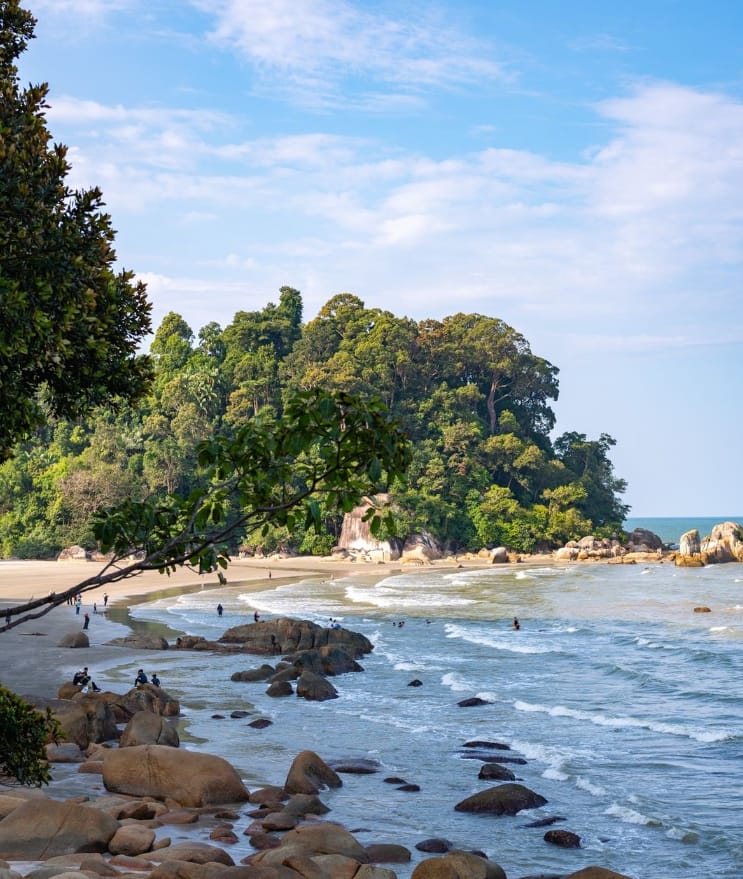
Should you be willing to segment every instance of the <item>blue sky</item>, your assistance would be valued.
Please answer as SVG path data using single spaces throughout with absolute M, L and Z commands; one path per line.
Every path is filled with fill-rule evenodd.
M 183 315 L 195 331 L 212 319 L 226 325 L 237 310 L 262 308 L 284 283 L 302 290 L 308 321 L 328 298 L 342 291 L 357 294 L 366 304 L 418 319 L 469 311 L 500 317 L 524 334 L 534 351 L 560 368 L 558 431 L 607 432 L 618 441 L 612 457 L 617 474 L 628 480 L 632 516 L 743 514 L 743 470 L 740 460 L 743 340 L 743 5 L 729 0 L 629 0 L 623 3 L 569 0 L 402 2 L 304 0 L 28 0 L 38 20 L 37 37 L 21 61 L 22 79 L 50 83 L 49 123 L 55 138 L 69 145 L 74 186 L 100 185 L 116 229 L 119 260 L 148 283 L 156 325 L 170 309 Z

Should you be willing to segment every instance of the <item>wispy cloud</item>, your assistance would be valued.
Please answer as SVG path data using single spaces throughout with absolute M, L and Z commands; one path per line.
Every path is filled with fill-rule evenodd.
M 743 105 L 730 97 L 663 83 L 645 83 L 624 97 L 601 103 L 595 110 L 610 126 L 611 135 L 574 162 L 557 162 L 537 153 L 493 147 L 436 160 L 380 141 L 318 132 L 272 138 L 230 139 L 239 123 L 208 112 L 116 107 L 69 101 L 56 103 L 57 119 L 82 126 L 72 158 L 76 183 L 100 183 L 114 214 L 157 212 L 177 218 L 179 228 L 196 230 L 205 223 L 223 231 L 198 244 L 211 277 L 221 263 L 220 289 L 231 290 L 230 272 L 258 267 L 262 278 L 301 286 L 309 309 L 340 289 L 367 291 L 381 306 L 423 314 L 452 311 L 452 298 L 491 310 L 495 302 L 512 323 L 539 322 L 545 332 L 568 333 L 579 323 L 583 337 L 626 336 L 640 350 L 693 344 L 701 337 L 694 327 L 701 289 L 710 311 L 704 336 L 741 337 L 743 320 L 734 276 L 743 268 Z M 636 323 L 664 323 L 664 332 L 638 333 Z M 192 291 L 179 281 L 178 292 L 193 296 L 209 283 L 194 279 Z M 235 307 L 227 299 L 220 307 L 229 314 Z M 220 299 L 209 297 L 212 313 Z
M 362 5 L 339 0 L 273 0 L 191 0 L 196 7 L 215 18 L 209 39 L 235 52 L 254 66 L 265 86 L 316 106 L 356 105 L 365 109 L 408 109 L 426 89 L 459 87 L 476 82 L 510 79 L 511 74 L 504 63 L 495 59 L 493 47 L 463 33 L 429 6 L 416 8 L 415 16 L 394 18 L 371 12 Z

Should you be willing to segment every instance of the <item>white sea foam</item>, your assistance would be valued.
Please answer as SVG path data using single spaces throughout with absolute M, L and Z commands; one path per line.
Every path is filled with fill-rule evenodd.
M 598 797 L 606 796 L 607 790 L 600 785 L 596 784 L 581 776 L 577 776 L 575 779 L 575 783 L 577 787 L 588 792 L 593 796 Z
M 537 762 L 547 766 L 547 771 L 559 774 L 564 774 L 564 766 L 572 759 L 572 755 L 568 755 L 553 746 L 542 743 L 536 743 L 525 740 L 513 739 L 509 743 L 513 750 L 523 755 L 527 760 Z
M 685 724 L 678 724 L 647 720 L 629 716 L 613 716 L 598 712 L 590 712 L 578 710 L 562 705 L 550 706 L 518 700 L 513 704 L 517 710 L 529 712 L 537 712 L 560 718 L 565 717 L 589 722 L 595 725 L 617 729 L 628 728 L 636 728 L 645 729 L 658 733 L 686 737 L 701 742 L 709 743 L 722 741 L 732 738 L 734 734 L 727 730 L 698 729 Z
M 617 803 L 613 803 L 605 810 L 604 814 L 615 817 L 626 823 L 640 825 L 659 827 L 663 825 L 659 819 L 654 819 L 635 810 Z
M 542 774 L 543 778 L 558 781 L 567 781 L 570 776 L 566 773 L 562 771 L 552 768 L 547 768 Z
M 474 599 L 443 592 L 431 591 L 412 586 L 405 590 L 360 585 L 358 586 L 349 586 L 346 591 L 346 597 L 355 603 L 361 603 L 368 604 L 381 609 L 394 610 L 429 608 L 433 610 L 440 607 L 464 607 L 475 603 Z
M 483 630 L 482 628 L 468 628 L 458 624 L 445 624 L 446 638 L 459 639 L 469 643 L 503 651 L 522 654 L 539 654 L 552 652 L 552 648 L 542 644 L 535 643 L 531 640 L 525 640 L 529 637 L 527 633 L 502 633 Z
M 455 672 L 450 672 L 442 676 L 441 681 L 442 684 L 455 692 L 471 691 L 472 686 L 458 674 Z

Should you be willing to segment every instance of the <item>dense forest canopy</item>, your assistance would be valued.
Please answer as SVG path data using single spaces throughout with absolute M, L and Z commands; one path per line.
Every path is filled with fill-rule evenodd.
M 425 528 L 452 550 L 502 544 L 521 552 L 550 547 L 587 533 L 606 534 L 620 530 L 628 508 L 619 500 L 626 483 L 615 477 L 609 455 L 614 440 L 604 433 L 594 441 L 575 431 L 551 439 L 556 420 L 551 405 L 558 397 L 558 368 L 533 353 L 525 337 L 501 320 L 477 314 L 460 314 L 418 322 L 367 306 L 351 293 L 334 296 L 304 325 L 301 293 L 289 287 L 281 287 L 278 304 L 269 303 L 260 311 L 238 311 L 226 328 L 210 322 L 196 334 L 180 314 L 169 313 L 157 329 L 151 348 L 155 377 L 149 394 L 136 406 L 115 411 L 102 407 L 76 419 L 52 418 L 40 425 L 34 438 L 15 447 L 13 458 L 0 466 L 0 553 L 5 557 L 51 557 L 68 544 L 94 545 L 91 518 L 96 507 L 198 488 L 204 477 L 197 456 L 199 443 L 217 433 L 231 436 L 256 416 L 276 418 L 295 393 L 314 389 L 343 391 L 382 400 L 403 425 L 414 446 L 407 484 L 393 498 L 402 535 Z M 341 522 L 339 512 L 322 509 L 323 533 L 298 524 L 273 526 L 264 535 L 237 533 L 230 549 L 242 542 L 325 554 L 336 542 Z

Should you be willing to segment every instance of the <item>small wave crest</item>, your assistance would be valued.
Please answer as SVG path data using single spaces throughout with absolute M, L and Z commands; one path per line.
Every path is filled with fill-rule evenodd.
M 442 676 L 441 681 L 442 685 L 446 686 L 454 692 L 458 692 L 471 691 L 472 687 L 463 677 L 455 672 L 450 672 Z
M 518 700 L 513 705 L 518 711 L 543 713 L 556 718 L 564 717 L 589 722 L 595 725 L 616 729 L 633 728 L 646 729 L 661 734 L 674 735 L 693 739 L 700 742 L 709 743 L 724 741 L 731 738 L 735 735 L 727 730 L 698 729 L 689 725 L 642 719 L 630 716 L 613 716 L 599 712 L 589 712 L 571 708 L 563 705 L 550 706 Z
M 625 823 L 655 827 L 661 827 L 662 823 L 659 819 L 653 818 L 627 806 L 617 803 L 613 803 L 605 810 L 604 814 L 617 818 Z
M 524 633 L 504 633 L 488 631 L 478 628 L 467 628 L 459 624 L 451 623 L 445 626 L 446 637 L 461 640 L 476 645 L 488 647 L 493 649 L 522 654 L 539 654 L 553 652 L 550 647 L 534 643 L 530 640 L 524 640 Z

